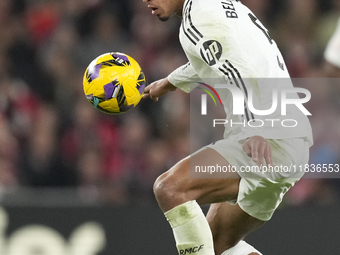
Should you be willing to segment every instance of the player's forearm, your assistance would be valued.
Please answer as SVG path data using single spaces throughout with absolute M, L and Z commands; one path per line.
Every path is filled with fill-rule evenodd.
M 169 92 L 172 91 L 176 90 L 177 88 L 171 84 L 167 78 L 163 78 L 152 83 L 148 86 L 145 88 L 143 98 L 150 98 L 155 101 L 158 101 L 159 97 L 163 96 Z

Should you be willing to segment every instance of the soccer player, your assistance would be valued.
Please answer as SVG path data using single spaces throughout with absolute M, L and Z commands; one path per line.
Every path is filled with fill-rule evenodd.
M 312 144 L 311 128 L 306 113 L 301 111 L 303 105 L 290 106 L 284 116 L 279 110 L 266 115 L 250 110 L 246 100 L 244 104 L 244 114 L 234 114 L 233 93 L 241 91 L 245 100 L 252 92 L 253 102 L 257 109 L 267 110 L 273 103 L 271 92 L 272 88 L 294 90 L 281 54 L 268 31 L 250 10 L 240 2 L 235 0 L 143 0 L 151 10 L 162 22 L 175 15 L 183 17 L 180 29 L 180 41 L 189 62 L 175 70 L 167 77 L 151 83 L 145 90 L 144 98 L 150 98 L 156 101 L 168 92 L 178 89 L 188 92 L 200 84 L 193 85 L 193 81 L 198 79 L 216 88 L 224 105 L 228 123 L 244 123 L 244 125 L 226 126 L 223 140 L 218 141 L 201 149 L 179 162 L 155 180 L 154 191 L 158 204 L 172 227 L 179 254 L 215 255 L 257 255 L 261 253 L 242 239 L 269 220 L 280 203 L 284 194 L 300 179 L 303 173 L 295 174 L 291 171 L 262 172 L 260 166 L 301 166 L 308 162 L 309 148 Z M 259 171 L 243 172 L 225 172 L 223 178 L 192 178 L 189 171 L 196 166 L 208 166 L 216 165 L 240 169 L 246 166 L 258 166 Z M 295 120 L 297 124 L 288 128 L 282 125 L 287 119 Z M 199 206 L 204 204 L 211 204 L 206 217 Z M 222 83 L 229 85 L 228 90 L 214 85 Z M 265 124 L 266 118 L 274 121 Z
M 324 55 L 325 60 L 324 67 L 324 72 L 327 77 L 336 78 L 336 77 L 340 77 L 340 19 L 339 19 L 337 28 L 336 29 L 327 45 Z

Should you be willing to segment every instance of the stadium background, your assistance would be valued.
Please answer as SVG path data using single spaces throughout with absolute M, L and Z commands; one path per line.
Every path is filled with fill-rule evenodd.
M 165 23 L 159 22 L 140 0 L 0 0 L 0 206 L 0 254 L 8 255 L 121 254 L 176 254 L 170 228 L 157 207 L 152 194 L 152 184 L 156 177 L 189 153 L 189 96 L 179 91 L 173 92 L 157 103 L 145 99 L 130 113 L 120 116 L 109 116 L 92 109 L 82 93 L 82 78 L 85 68 L 92 59 L 105 52 L 116 51 L 127 53 L 135 58 L 143 68 L 148 82 L 161 78 L 186 61 L 178 41 L 178 18 Z M 250 241 L 266 254 L 340 254 L 340 245 L 336 238 L 340 223 L 339 206 L 340 183 L 338 179 L 327 179 L 321 178 L 303 179 L 289 192 L 274 218 L 261 229 L 249 237 Z M 243 0 L 266 26 L 282 51 L 291 75 L 297 78 L 313 78 L 322 77 L 323 52 L 339 18 L 340 2 L 336 0 Z M 335 86 L 312 86 L 312 101 L 307 106 L 311 112 L 315 144 L 311 150 L 311 163 L 340 163 L 340 113 L 339 88 Z

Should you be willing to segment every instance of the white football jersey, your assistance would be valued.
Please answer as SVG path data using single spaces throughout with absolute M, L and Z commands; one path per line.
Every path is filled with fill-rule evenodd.
M 330 63 L 340 68 L 340 19 L 339 19 L 337 28 L 336 29 L 336 30 L 332 36 L 326 48 L 325 53 L 324 55 L 326 60 Z
M 222 101 L 227 115 L 225 127 L 225 139 L 231 135 L 238 135 L 241 140 L 256 135 L 260 135 L 268 139 L 279 139 L 303 137 L 312 145 L 312 134 L 309 120 L 299 107 L 289 104 L 286 113 L 282 116 L 280 100 L 281 91 L 284 87 L 288 99 L 298 99 L 298 95 L 287 91 L 294 89 L 282 56 L 275 42 L 271 37 L 268 31 L 250 10 L 240 2 L 235 0 L 185 0 L 180 31 L 180 42 L 189 61 L 186 65 L 179 67 L 167 77 L 173 85 L 188 93 L 201 84 L 192 81 L 199 79 L 213 87 L 215 87 Z M 235 99 L 243 100 L 243 113 L 235 112 Z M 224 88 L 221 84 L 229 85 L 229 89 Z M 274 102 L 276 98 L 280 98 L 278 102 Z

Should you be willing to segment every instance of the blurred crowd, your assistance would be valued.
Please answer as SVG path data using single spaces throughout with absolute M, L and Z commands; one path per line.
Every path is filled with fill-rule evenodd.
M 187 62 L 178 40 L 179 17 L 162 23 L 156 18 L 141 0 L 0 0 L 0 196 L 19 187 L 74 187 L 85 200 L 111 204 L 144 203 L 153 203 L 152 185 L 157 176 L 190 153 L 190 128 L 189 95 L 177 90 L 156 103 L 151 100 L 142 100 L 136 108 L 123 115 L 111 116 L 99 112 L 88 103 L 83 93 L 82 82 L 84 72 L 88 64 L 100 54 L 115 51 L 127 53 L 139 62 L 146 76 L 148 83 L 166 76 L 177 67 Z M 336 0 L 241 0 L 248 5 L 269 30 L 281 49 L 292 77 L 301 78 L 322 78 L 323 52 L 340 16 L 340 3 Z M 311 163 L 340 163 L 340 108 L 339 102 L 340 88 L 333 86 L 322 88 L 316 84 L 310 88 L 314 100 L 308 106 L 313 115 L 312 120 L 315 143 L 311 150 Z M 320 179 L 303 179 L 291 190 L 285 201 L 286 205 L 329 204 L 337 200 L 340 193 L 340 182 L 335 179 Z

